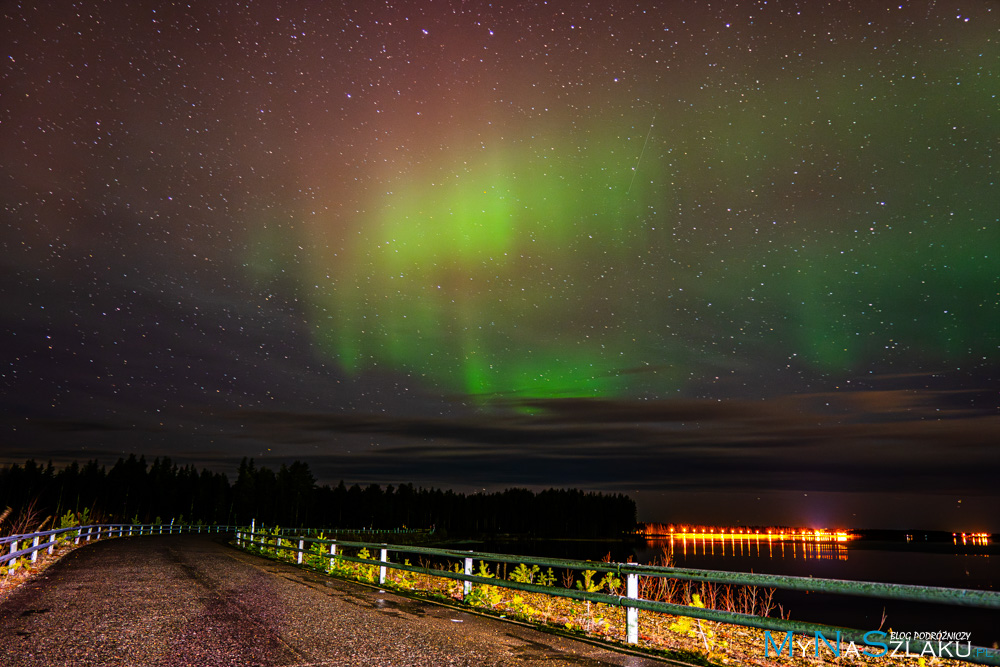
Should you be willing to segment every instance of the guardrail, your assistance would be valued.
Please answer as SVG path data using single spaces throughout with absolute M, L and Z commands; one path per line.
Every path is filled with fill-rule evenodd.
M 276 530 L 283 535 L 301 535 L 310 536 L 322 533 L 326 535 L 370 535 L 375 536 L 409 534 L 432 534 L 433 530 L 429 529 L 396 528 L 394 529 L 372 529 L 368 528 L 352 529 L 344 528 L 346 529 L 330 528 L 323 529 L 317 528 L 282 528 L 278 527 L 272 530 Z
M 853 642 L 862 655 L 881 657 L 892 649 L 903 650 L 902 643 L 896 648 L 886 632 L 860 630 L 668 603 L 639 597 L 639 577 L 653 577 L 856 596 L 1000 610 L 1000 593 L 987 591 L 691 569 L 624 563 L 613 563 L 546 558 L 400 545 L 315 538 L 305 534 L 295 535 L 282 531 L 278 534 L 242 529 L 236 531 L 236 546 L 297 553 L 297 563 L 302 564 L 304 555 L 335 559 L 379 567 L 379 585 L 385 585 L 388 568 L 464 581 L 463 596 L 469 596 L 473 583 L 617 606 L 626 609 L 626 643 L 636 644 L 639 636 L 638 609 L 766 630 L 766 636 L 777 655 L 788 645 L 789 656 L 794 649 L 792 634 L 804 634 L 815 640 L 816 652 L 823 646 L 839 657 L 842 647 Z M 495 563 L 521 564 L 608 573 L 625 578 L 625 595 L 613 595 L 473 575 L 473 560 Z M 952 641 L 946 657 L 979 664 L 1000 665 L 1000 650 Z M 412 554 L 464 561 L 463 573 L 390 561 L 389 554 Z M 939 655 L 942 642 L 915 638 L 906 640 L 905 651 L 910 655 Z M 368 549 L 378 550 L 379 560 L 343 553 L 344 547 L 355 550 Z M 768 633 L 773 630 L 785 633 L 784 641 L 778 643 Z M 870 653 L 874 649 L 884 653 Z
M 34 564 L 40 551 L 47 548 L 50 555 L 62 539 L 76 543 L 115 537 L 163 534 L 235 532 L 237 546 L 296 553 L 299 565 L 306 554 L 378 567 L 378 583 L 385 585 L 389 568 L 462 581 L 464 597 L 471 594 L 473 583 L 623 607 L 626 614 L 625 641 L 633 645 L 639 641 L 638 609 L 786 633 L 782 643 L 765 636 L 778 656 L 787 645 L 790 657 L 793 649 L 792 633 L 814 636 L 817 654 L 822 644 L 839 658 L 842 644 L 858 643 L 863 656 L 880 657 L 888 653 L 892 643 L 883 632 L 860 630 L 668 603 L 639 597 L 639 577 L 654 577 L 732 585 L 741 585 L 969 607 L 1000 611 L 1000 592 L 784 576 L 642 565 L 546 558 L 369 542 L 349 541 L 311 537 L 319 529 L 287 529 L 268 533 L 237 526 L 153 524 L 97 524 L 0 537 L 0 568 L 6 565 L 12 573 L 19 558 L 29 557 Z M 614 595 L 473 575 L 473 560 L 609 573 L 625 578 L 625 595 Z M 940 656 L 941 642 L 917 638 L 906 640 L 905 652 L 910 655 L 930 655 L 986 665 L 1000 665 L 1000 650 L 955 642 L 951 652 Z M 390 561 L 389 553 L 421 555 L 464 562 L 462 573 Z M 342 548 L 378 550 L 379 560 L 346 554 Z M 883 654 L 866 652 L 874 648 L 883 648 Z M 306 547 L 319 544 L 321 548 Z
M 37 562 L 38 551 L 45 550 L 51 555 L 62 539 L 67 540 L 72 539 L 77 546 L 81 540 L 85 542 L 111 537 L 116 537 L 161 534 L 232 532 L 237 526 L 201 525 L 178 525 L 162 524 L 96 524 L 56 529 L 46 531 L 0 537 L 0 570 L 6 564 L 9 573 L 14 573 L 19 558 L 29 557 L 32 563 Z M 30 546 L 18 548 L 27 542 L 31 542 Z M 75 533 L 66 537 L 61 537 L 71 533 Z

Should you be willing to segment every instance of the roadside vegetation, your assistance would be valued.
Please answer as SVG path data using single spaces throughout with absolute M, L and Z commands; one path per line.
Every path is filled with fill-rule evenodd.
M 776 658 L 774 647 L 765 658 L 765 634 L 763 630 L 639 610 L 639 650 L 690 665 L 752 665 L 760 667 L 838 665 L 863 665 L 937 667 L 964 665 L 968 663 L 931 657 L 870 657 L 862 653 L 871 647 L 859 646 L 857 651 L 844 650 L 838 659 L 827 652 L 815 659 L 811 637 L 798 637 L 793 659 L 785 655 Z M 387 568 L 385 588 L 449 604 L 464 605 L 482 613 L 538 625 L 546 629 L 624 645 L 626 617 L 624 608 L 476 583 L 465 597 L 463 581 L 427 574 Z M 659 577 L 640 577 L 640 597 L 651 600 L 755 615 L 787 617 L 787 612 L 773 603 L 774 590 L 757 587 L 688 582 Z M 487 579 L 502 579 L 554 588 L 561 587 L 623 596 L 624 581 L 610 573 L 600 574 L 594 570 L 557 570 L 527 564 L 509 565 L 477 561 L 473 574 Z M 327 545 L 314 543 L 302 564 L 339 578 L 377 585 L 380 566 L 345 559 L 341 550 L 335 558 L 329 558 Z M 297 562 L 297 544 L 280 537 L 277 529 L 271 531 L 267 547 L 255 546 L 248 550 L 274 559 Z M 405 560 L 404 564 L 440 571 L 463 572 L 462 561 L 443 562 L 422 558 L 415 563 Z M 362 548 L 348 550 L 356 558 L 377 560 L 379 555 Z M 672 566 L 670 554 L 666 551 L 655 565 Z M 773 639 L 780 644 L 785 634 L 775 632 Z
M 969 664 L 935 657 L 866 657 L 864 646 L 835 658 L 826 651 L 818 659 L 811 656 L 812 638 L 798 637 L 793 658 L 773 655 L 784 634 L 776 632 L 769 656 L 765 656 L 765 633 L 757 629 L 639 610 L 639 644 L 626 647 L 689 665 L 752 665 L 762 667 L 849 665 L 945 667 Z M 383 588 L 452 605 L 461 605 L 485 614 L 538 625 L 542 628 L 623 645 L 626 621 L 624 608 L 483 584 L 472 584 L 469 594 L 465 596 L 465 582 L 431 574 L 388 568 Z M 774 589 L 686 582 L 667 578 L 639 577 L 639 596 L 644 599 L 765 616 L 788 614 L 773 603 Z M 516 565 L 477 561 L 472 574 L 485 579 L 502 579 L 556 589 L 560 587 L 616 595 L 624 594 L 624 581 L 611 573 L 599 574 L 597 570 L 557 570 L 522 563 Z M 315 542 L 303 557 L 304 565 L 335 577 L 374 585 L 379 582 L 379 564 L 348 561 L 343 546 L 336 556 L 330 559 L 327 545 Z M 37 512 L 15 515 L 9 507 L 0 513 L 0 537 L 90 524 L 101 521 L 87 509 L 80 512 L 66 511 L 62 516 L 41 516 Z M 74 541 L 79 532 L 70 530 L 59 537 L 53 555 L 39 550 L 36 564 L 23 557 L 0 568 L 0 600 L 75 548 Z M 294 562 L 298 559 L 297 543 L 283 537 L 277 528 L 270 530 L 266 547 L 255 546 L 247 550 L 275 559 Z M 463 562 L 418 557 L 417 562 L 403 561 L 427 570 L 463 572 Z M 377 562 L 378 552 L 347 548 L 349 556 Z M 657 565 L 672 566 L 669 552 L 664 551 Z M 328 539 L 321 532 L 316 539 Z
M 29 502 L 21 512 L 15 513 L 11 507 L 6 507 L 0 514 L 0 539 L 14 535 L 27 534 L 56 529 L 68 528 L 95 523 L 95 518 L 91 514 L 88 507 L 79 512 L 68 510 L 61 516 L 41 516 L 37 509 L 37 502 Z M 68 531 L 57 536 L 53 551 L 50 555 L 47 549 L 38 551 L 34 562 L 28 557 L 21 557 L 5 563 L 0 568 L 0 601 L 15 589 L 77 547 L 74 543 L 79 531 Z M 4 543 L 0 548 L 0 552 L 6 553 L 10 547 Z

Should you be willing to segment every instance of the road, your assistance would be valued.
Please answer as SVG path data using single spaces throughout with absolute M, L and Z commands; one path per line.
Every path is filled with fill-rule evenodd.
M 578 641 L 327 577 L 287 564 L 267 560 L 230 548 L 218 536 L 162 536 L 124 538 L 98 542 L 75 550 L 0 603 L 0 665 L 6 667 L 99 666 L 290 666 L 352 665 L 377 666 L 464 665 L 631 666 L 663 665 L 649 658 L 619 653 Z

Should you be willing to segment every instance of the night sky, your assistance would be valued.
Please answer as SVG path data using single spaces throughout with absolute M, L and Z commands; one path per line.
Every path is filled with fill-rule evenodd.
M 996 157 L 1000 142 L 1000 5 L 994 2 L 430 2 L 147 2 L 6 2 L 0 10 L 0 314 L 2 401 L 0 463 L 99 459 L 108 464 L 133 451 L 232 473 L 243 455 L 269 466 L 304 459 L 323 483 L 411 483 L 459 490 L 569 487 L 631 494 L 644 521 L 1000 530 L 1000 201 Z

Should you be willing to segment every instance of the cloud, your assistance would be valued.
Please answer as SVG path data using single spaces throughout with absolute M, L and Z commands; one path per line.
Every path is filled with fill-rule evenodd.
M 687 400 L 644 402 L 592 399 L 554 399 L 500 402 L 497 411 L 455 419 L 407 418 L 383 414 L 334 415 L 302 412 L 244 411 L 226 414 L 236 437 L 253 441 L 313 445 L 331 468 L 369 480 L 432 480 L 436 483 L 475 479 L 487 484 L 530 485 L 581 485 L 604 488 L 687 489 L 796 489 L 832 491 L 966 493 L 994 494 L 994 434 L 1000 431 L 1000 418 L 991 409 L 964 410 L 964 414 L 935 419 L 942 396 L 931 392 L 862 391 L 845 394 L 816 394 L 761 401 L 709 401 Z

